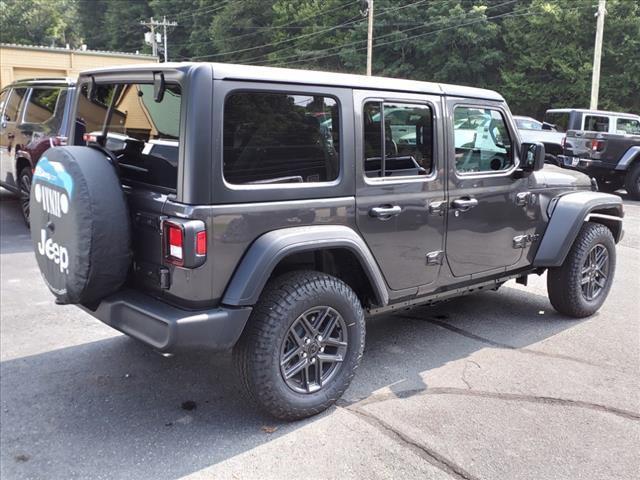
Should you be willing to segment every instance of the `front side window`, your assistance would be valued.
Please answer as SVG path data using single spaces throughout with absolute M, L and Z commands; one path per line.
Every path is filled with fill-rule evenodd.
M 4 117 L 4 122 L 17 122 L 19 113 L 20 110 L 27 92 L 27 88 L 14 88 L 11 92 L 5 106 Z
M 623 118 L 618 118 L 616 125 L 616 130 L 618 134 L 625 134 L 640 135 L 640 120 Z
M 609 132 L 609 118 L 602 116 L 586 115 L 584 122 L 584 130 L 588 131 L 605 132 Z
M 339 108 L 336 99 L 327 96 L 297 93 L 241 92 L 230 95 L 225 101 L 223 131 L 223 173 L 226 181 L 232 184 L 253 185 L 268 184 L 329 182 L 338 179 L 340 166 L 340 145 Z
M 116 155 L 120 167 L 121 177 L 124 181 L 136 182 L 176 190 L 179 153 L 181 94 L 180 85 L 168 83 L 161 102 L 155 102 L 153 84 L 98 84 L 91 90 L 86 82 L 79 89 L 74 136 L 75 144 L 83 144 L 87 141 L 97 141 L 102 144 Z
M 411 176 L 425 176 L 432 172 L 433 166 L 433 114 L 430 106 L 405 103 L 367 102 L 364 107 L 363 116 L 364 130 L 363 134 L 364 142 L 364 167 L 365 175 L 370 178 L 402 177 Z
M 514 159 L 511 139 L 503 115 L 497 110 L 480 107 L 459 106 L 454 109 L 454 117 L 455 166 L 458 173 L 498 172 L 508 170 L 514 165 Z

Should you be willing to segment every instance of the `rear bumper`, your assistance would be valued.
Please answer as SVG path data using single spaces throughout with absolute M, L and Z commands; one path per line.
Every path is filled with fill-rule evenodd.
M 190 311 L 171 306 L 143 293 L 129 289 L 124 289 L 103 299 L 95 310 L 82 306 L 83 310 L 108 325 L 146 344 L 159 351 L 168 353 L 193 348 L 206 348 L 214 350 L 225 350 L 234 346 L 241 334 L 252 310 L 250 307 L 238 308 L 217 308 L 209 310 Z
M 600 160 L 588 159 L 578 157 L 559 155 L 557 158 L 562 167 L 583 172 L 591 176 L 604 177 L 617 175 L 624 172 L 615 171 L 615 165 Z

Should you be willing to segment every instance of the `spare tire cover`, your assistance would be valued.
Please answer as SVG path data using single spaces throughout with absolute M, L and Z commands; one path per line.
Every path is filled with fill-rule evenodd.
M 31 234 L 38 265 L 45 282 L 60 304 L 92 304 L 120 288 L 126 279 L 131 260 L 129 215 L 125 196 L 115 169 L 103 152 L 89 147 L 70 146 L 49 149 L 43 154 L 34 171 L 30 203 L 31 219 Z

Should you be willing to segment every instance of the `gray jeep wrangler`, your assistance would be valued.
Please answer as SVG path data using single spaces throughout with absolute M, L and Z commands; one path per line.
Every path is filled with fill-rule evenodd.
M 606 299 L 614 276 L 617 243 L 623 235 L 621 198 L 594 191 L 588 176 L 545 166 L 543 145 L 523 143 L 504 99 L 493 91 L 413 81 L 247 66 L 202 63 L 166 64 L 93 70 L 80 75 L 69 146 L 48 149 L 34 172 L 31 205 L 32 236 L 39 268 L 59 304 L 75 304 L 107 324 L 163 353 L 195 348 L 232 349 L 249 397 L 276 418 L 299 419 L 325 410 L 345 392 L 361 360 L 365 342 L 365 317 L 498 287 L 512 278 L 524 284 L 529 274 L 548 272 L 549 299 L 556 310 L 573 318 L 594 314 Z

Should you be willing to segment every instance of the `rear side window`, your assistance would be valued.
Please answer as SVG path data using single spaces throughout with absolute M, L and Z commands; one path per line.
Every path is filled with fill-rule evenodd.
M 569 123 L 569 112 L 547 112 L 544 117 L 544 121 L 549 124 L 554 125 L 557 131 L 563 133 L 567 131 Z
M 364 133 L 364 167 L 365 175 L 370 178 L 385 177 L 425 176 L 431 172 L 433 167 L 433 116 L 431 108 L 425 105 L 405 103 L 367 102 L 364 107 L 363 115 Z
M 27 123 L 41 124 L 49 121 L 55 117 L 61 90 L 58 88 L 34 88 L 31 92 L 26 107 L 24 121 Z
M 635 119 L 621 118 L 616 119 L 616 132 L 619 134 L 627 134 L 640 135 L 640 120 Z
M 17 122 L 20 110 L 27 92 L 27 88 L 16 88 L 12 89 L 8 99 L 6 102 L 4 114 L 4 120 L 7 122 Z
M 464 173 L 498 172 L 507 170 L 514 165 L 513 149 L 507 126 L 501 111 L 488 108 L 459 106 L 454 109 L 454 126 L 455 164 L 457 172 Z
M 590 115 L 586 115 L 584 121 L 584 130 L 588 131 L 605 132 L 609 131 L 609 117 Z
M 98 84 L 90 91 L 87 84 L 83 84 L 79 90 L 74 137 L 75 143 L 81 145 L 88 141 L 99 141 L 117 156 L 122 180 L 176 190 L 179 153 L 181 94 L 180 85 L 167 84 L 165 94 L 160 102 L 154 101 L 153 84 Z
M 231 95 L 225 100 L 223 132 L 223 173 L 226 181 L 232 184 L 255 185 L 265 184 L 329 182 L 338 179 L 340 166 L 340 147 L 339 106 L 336 99 L 327 96 L 298 93 L 239 92 Z

